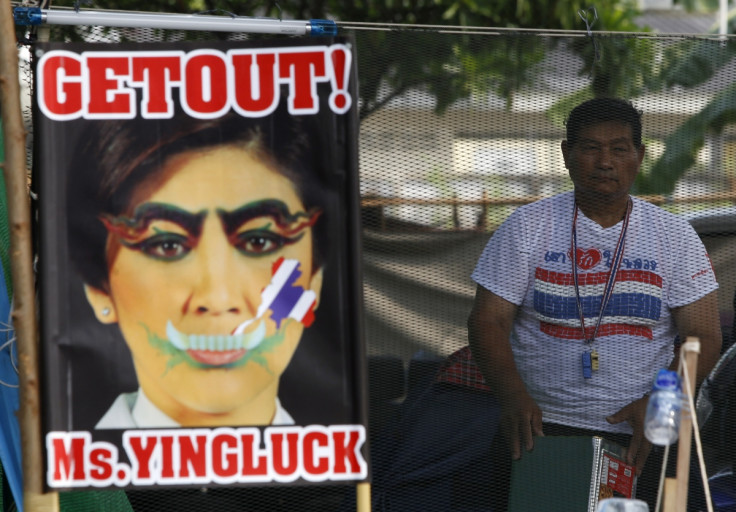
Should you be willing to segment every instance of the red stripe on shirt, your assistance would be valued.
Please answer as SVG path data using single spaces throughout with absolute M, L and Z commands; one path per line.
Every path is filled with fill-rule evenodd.
M 635 281 L 654 285 L 660 288 L 662 287 L 662 277 L 651 271 L 647 270 L 627 270 L 621 269 L 616 276 L 616 282 L 627 281 Z M 564 273 L 552 271 L 537 267 L 534 278 L 552 284 L 567 286 L 573 286 L 574 284 L 572 273 Z M 592 273 L 583 273 L 578 275 L 580 286 L 604 284 L 608 281 L 609 272 L 594 272 Z
M 629 335 L 642 337 L 650 340 L 653 339 L 652 329 L 649 327 L 624 324 L 602 324 L 599 329 L 597 336 L 601 337 L 615 335 Z M 567 339 L 582 340 L 583 336 L 580 327 L 561 326 L 545 322 L 540 322 L 540 330 L 546 334 L 558 338 Z M 594 331 L 594 327 L 588 327 L 585 334 L 586 338 L 592 336 Z

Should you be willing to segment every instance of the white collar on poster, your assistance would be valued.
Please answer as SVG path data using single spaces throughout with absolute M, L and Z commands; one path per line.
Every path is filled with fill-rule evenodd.
M 138 389 L 137 397 L 131 411 L 132 418 L 134 426 L 143 427 L 167 428 L 174 427 L 179 427 L 179 424 L 155 406 L 148 398 L 145 394 L 142 389 Z
M 180 427 L 180 425 L 154 405 L 141 389 L 136 392 L 119 395 L 113 404 L 104 416 L 98 423 L 95 428 L 100 429 L 141 428 L 173 428 Z M 270 425 L 293 425 L 295 422 L 292 416 L 283 407 L 277 396 L 275 400 L 276 412 Z

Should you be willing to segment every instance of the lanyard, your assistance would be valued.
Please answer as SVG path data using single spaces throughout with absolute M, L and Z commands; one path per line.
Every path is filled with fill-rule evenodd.
M 590 348 L 594 342 L 603 317 L 604 311 L 609 300 L 612 295 L 617 272 L 618 272 L 623 257 L 626 233 L 628 228 L 632 206 L 632 200 L 629 198 L 626 211 L 618 241 L 614 252 L 614 256 L 602 298 L 600 309 L 593 333 L 589 338 L 586 334 L 585 319 L 582 307 L 579 286 L 579 281 L 577 269 L 577 240 L 576 225 L 579 208 L 575 202 L 571 236 L 572 258 L 572 271 L 577 307 L 580 318 L 580 326 L 584 343 Z

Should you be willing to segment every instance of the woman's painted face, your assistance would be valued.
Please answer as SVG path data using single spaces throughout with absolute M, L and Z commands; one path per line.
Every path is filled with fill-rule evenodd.
M 108 230 L 109 294 L 93 290 L 110 301 L 110 315 L 97 317 L 108 323 L 117 322 L 131 351 L 141 387 L 155 404 L 182 425 L 268 423 L 270 419 L 256 418 L 260 409 L 273 413 L 273 402 L 279 379 L 297 347 L 305 325 L 310 325 L 321 287 L 322 270 L 313 274 L 312 227 L 321 212 L 306 211 L 291 181 L 241 147 L 225 146 L 217 148 L 183 153 L 170 158 L 159 173 L 143 182 L 134 193 L 128 210 L 122 216 L 102 218 Z

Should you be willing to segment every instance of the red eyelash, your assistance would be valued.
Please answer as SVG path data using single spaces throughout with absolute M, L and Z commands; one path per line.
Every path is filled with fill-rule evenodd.
M 143 225 L 130 225 L 127 219 L 123 219 L 106 215 L 103 215 L 99 217 L 108 232 L 108 233 L 119 237 L 127 242 L 134 243 L 142 237 L 148 228 L 148 222 L 143 223 Z
M 283 236 L 292 237 L 296 235 L 308 227 L 312 227 L 317 221 L 322 214 L 322 210 L 317 210 L 310 215 L 309 218 L 299 223 L 295 226 L 289 229 L 286 229 Z

